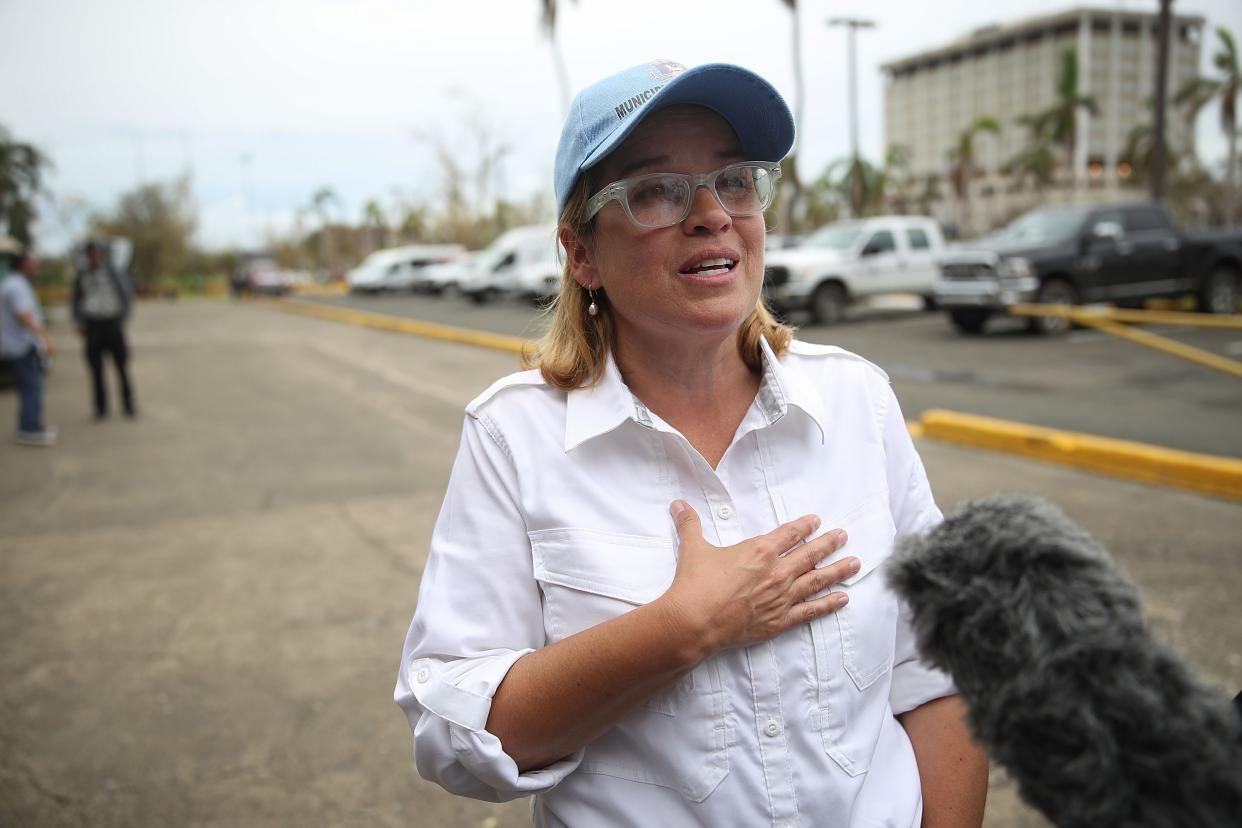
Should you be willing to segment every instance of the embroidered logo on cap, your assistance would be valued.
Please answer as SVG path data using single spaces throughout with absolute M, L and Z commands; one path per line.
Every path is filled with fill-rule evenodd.
M 654 80 L 661 82 L 666 82 L 676 75 L 684 71 L 686 67 L 683 65 L 674 61 L 664 60 L 660 60 L 652 62 L 648 66 L 648 70 Z

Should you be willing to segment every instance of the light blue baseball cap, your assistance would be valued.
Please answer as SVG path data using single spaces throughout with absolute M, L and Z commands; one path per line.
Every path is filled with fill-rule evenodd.
M 689 69 L 678 63 L 662 60 L 631 67 L 583 89 L 573 101 L 560 138 L 555 161 L 554 182 L 558 217 L 562 214 L 579 174 L 600 162 L 626 139 L 647 114 L 670 105 L 687 103 L 705 106 L 717 112 L 730 124 L 740 140 L 747 160 L 777 162 L 784 158 L 794 141 L 794 122 L 787 103 L 770 83 L 751 71 L 735 65 L 715 63 Z

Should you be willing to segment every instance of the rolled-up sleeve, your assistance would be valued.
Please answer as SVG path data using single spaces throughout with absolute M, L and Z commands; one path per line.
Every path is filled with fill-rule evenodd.
M 494 424 L 478 414 L 466 417 L 460 447 L 432 539 L 427 566 L 422 577 L 416 610 L 405 643 L 394 696 L 406 715 L 413 734 L 416 765 L 420 775 L 457 794 L 490 801 L 502 801 L 549 790 L 580 764 L 582 752 L 538 770 L 522 774 L 486 725 L 495 692 L 516 660 L 544 644 L 541 601 L 518 495 L 518 475 Z
M 941 522 L 943 517 L 934 500 L 924 467 L 911 438 L 898 402 L 890 387 L 887 394 L 883 423 L 890 505 L 898 535 L 926 532 Z M 956 688 L 950 677 L 921 660 L 909 621 L 909 609 L 903 601 L 899 601 L 893 674 L 890 695 L 890 704 L 894 714 L 901 714 L 937 698 L 956 693 Z

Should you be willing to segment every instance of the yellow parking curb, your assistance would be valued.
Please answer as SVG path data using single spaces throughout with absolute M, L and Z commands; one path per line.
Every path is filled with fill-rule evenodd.
M 1175 487 L 1242 501 L 1242 460 L 1194 453 L 1134 442 L 1046 428 L 998 419 L 943 410 L 927 410 L 921 419 L 923 437 L 1010 453 L 1083 469 L 1110 476 Z
M 316 283 L 297 284 L 293 286 L 291 292 L 295 295 L 322 296 L 335 296 L 346 295 L 350 292 L 348 285 L 342 282 L 336 282 L 324 284 Z
M 382 330 L 397 332 L 520 354 L 528 353 L 533 347 L 532 341 L 521 338 L 473 330 L 310 302 L 285 299 L 262 302 L 267 306 L 285 312 Z

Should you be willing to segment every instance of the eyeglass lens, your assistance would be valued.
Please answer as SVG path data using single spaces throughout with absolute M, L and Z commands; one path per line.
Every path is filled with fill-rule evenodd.
M 627 201 L 632 216 L 640 224 L 653 227 L 666 226 L 684 219 L 693 194 L 691 177 L 683 174 L 656 174 L 641 177 L 628 188 Z M 721 206 L 733 216 L 752 215 L 765 209 L 770 204 L 774 188 L 772 176 L 766 168 L 756 165 L 739 164 L 726 167 L 716 173 L 711 186 Z

